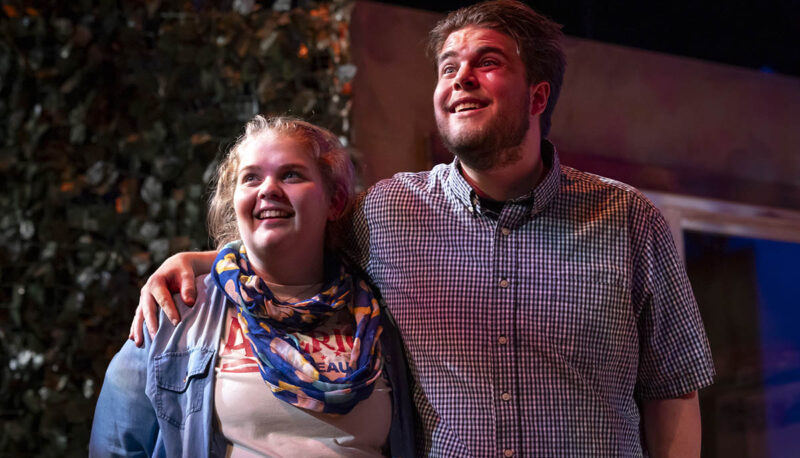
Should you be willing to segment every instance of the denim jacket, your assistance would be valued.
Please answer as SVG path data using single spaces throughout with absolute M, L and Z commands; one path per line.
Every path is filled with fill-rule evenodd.
M 175 327 L 162 314 L 159 328 L 152 341 L 145 330 L 145 348 L 139 348 L 131 341 L 127 341 L 109 365 L 95 411 L 89 449 L 89 456 L 178 457 L 225 457 L 227 442 L 214 426 L 213 411 L 214 378 L 218 347 L 225 320 L 227 307 L 225 296 L 213 283 L 211 276 L 207 276 L 201 285 L 202 277 L 198 277 L 198 298 L 194 307 L 187 307 L 177 296 L 175 301 L 183 320 Z M 385 307 L 381 348 L 385 355 L 384 366 L 392 387 L 392 420 L 388 443 L 393 456 L 414 456 L 414 413 L 410 397 L 408 373 L 399 335 L 391 317 Z

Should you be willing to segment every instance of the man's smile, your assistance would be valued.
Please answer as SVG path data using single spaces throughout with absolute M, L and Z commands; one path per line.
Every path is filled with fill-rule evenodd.
M 470 98 L 471 99 L 463 99 L 451 104 L 448 110 L 451 113 L 461 113 L 467 111 L 471 111 L 479 109 L 484 108 L 489 105 L 487 103 L 479 100 Z

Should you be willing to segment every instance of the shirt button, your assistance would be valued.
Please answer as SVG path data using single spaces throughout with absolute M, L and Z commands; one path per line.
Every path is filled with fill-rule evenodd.
M 506 457 L 510 457 L 509 458 L 513 456 L 514 455 L 514 451 L 511 449 L 506 449 L 503 451 L 503 455 Z
M 511 230 L 507 227 L 502 227 L 501 230 L 502 235 L 508 236 L 511 232 Z
M 501 394 L 501 399 L 504 401 L 509 401 L 511 398 L 511 394 L 507 392 L 505 392 Z
M 504 345 L 506 344 L 508 340 L 506 336 L 502 335 L 498 337 L 498 342 L 500 345 Z
M 499 286 L 502 288 L 507 288 L 509 285 L 509 283 L 507 279 L 501 279 L 499 283 Z

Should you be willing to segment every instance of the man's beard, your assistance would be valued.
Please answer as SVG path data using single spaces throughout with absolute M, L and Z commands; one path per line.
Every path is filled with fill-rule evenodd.
M 518 114 L 510 119 L 504 119 L 496 118 L 491 120 L 488 125 L 452 136 L 437 118 L 437 127 L 445 147 L 459 158 L 462 163 L 472 169 L 482 171 L 515 163 L 519 160 L 522 154 L 521 145 L 530 126 L 527 109 L 523 108 Z M 527 103 L 522 106 L 527 107 Z

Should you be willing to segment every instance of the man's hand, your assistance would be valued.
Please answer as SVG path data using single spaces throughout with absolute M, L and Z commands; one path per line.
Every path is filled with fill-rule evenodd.
M 168 319 L 176 326 L 181 319 L 178 310 L 172 299 L 172 294 L 179 292 L 184 303 L 190 306 L 194 304 L 197 293 L 195 287 L 195 276 L 209 272 L 217 252 L 202 252 L 198 253 L 179 253 L 168 258 L 150 277 L 141 290 L 139 301 L 128 338 L 134 341 L 138 347 L 143 345 L 143 321 L 146 323 L 150 336 L 153 337 L 158 328 L 158 306 L 163 309 Z
M 679 398 L 660 400 L 643 400 L 642 404 L 645 439 L 650 457 L 699 457 L 701 448 L 701 427 L 700 412 L 697 392 L 693 392 Z

